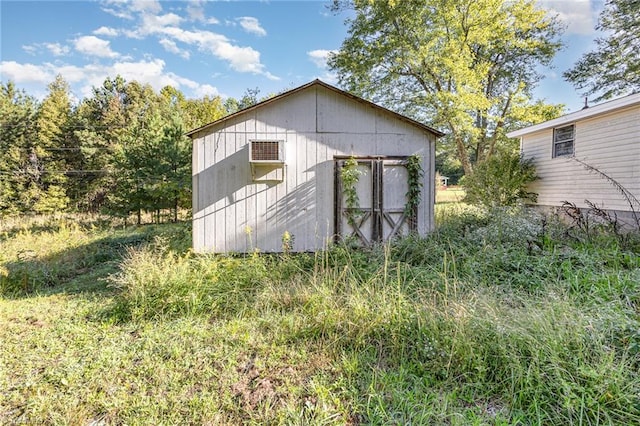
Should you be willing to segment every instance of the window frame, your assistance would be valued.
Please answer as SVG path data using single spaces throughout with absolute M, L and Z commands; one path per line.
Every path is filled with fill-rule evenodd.
M 553 128 L 552 151 L 552 158 L 556 158 L 569 157 L 574 156 L 575 152 L 575 148 L 576 130 L 575 123 L 571 123 L 560 127 Z M 558 154 L 558 145 L 562 144 L 566 144 L 571 141 L 571 152 L 563 153 Z M 558 134 L 567 128 L 571 128 L 571 137 L 569 138 L 559 139 Z

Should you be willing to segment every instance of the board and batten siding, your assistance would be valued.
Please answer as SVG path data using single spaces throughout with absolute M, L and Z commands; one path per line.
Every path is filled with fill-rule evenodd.
M 640 105 L 631 107 L 569 123 L 575 125 L 574 146 L 574 157 L 579 160 L 599 170 L 614 179 L 638 198 L 640 198 Z M 522 137 L 522 153 L 525 158 L 533 158 L 539 179 L 530 185 L 530 190 L 538 194 L 537 205 L 561 206 L 565 200 L 574 203 L 579 207 L 587 207 L 585 199 L 605 209 L 630 211 L 628 203 L 609 181 L 594 172 L 590 172 L 572 157 L 562 157 L 552 158 L 553 129 L 549 128 Z
M 268 103 L 221 121 L 192 134 L 193 145 L 193 246 L 197 252 L 249 252 L 257 249 L 263 252 L 282 252 L 282 238 L 286 231 L 293 237 L 293 251 L 301 252 L 322 249 L 334 238 L 334 155 L 372 156 L 420 155 L 425 173 L 423 185 L 424 193 L 418 211 L 418 232 L 423 235 L 434 227 L 434 153 L 435 135 L 397 118 L 389 112 L 355 100 L 320 85 L 315 85 L 272 103 Z M 285 168 L 283 181 L 253 182 L 249 160 L 249 142 L 261 140 L 283 140 L 285 149 Z

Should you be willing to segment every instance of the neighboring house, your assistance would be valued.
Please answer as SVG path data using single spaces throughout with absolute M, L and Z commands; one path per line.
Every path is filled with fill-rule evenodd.
M 257 249 L 264 252 L 312 251 L 324 248 L 338 237 L 350 237 L 363 244 L 373 244 L 413 230 L 423 236 L 434 227 L 434 178 L 435 140 L 443 133 L 320 81 L 316 80 L 189 132 L 193 142 L 193 246 L 197 252 L 248 252 Z M 407 158 L 418 155 L 424 172 L 419 206 L 408 212 L 406 194 L 409 188 Z M 351 158 L 356 158 L 359 177 L 355 186 L 346 187 L 342 180 L 344 163 Z M 357 205 L 346 199 L 351 187 L 358 195 Z
M 586 200 L 605 210 L 615 211 L 621 220 L 635 220 L 634 211 L 640 215 L 640 206 L 636 202 L 631 202 L 612 183 L 611 179 L 622 186 L 632 198 L 640 199 L 640 93 L 628 96 L 594 106 L 548 121 L 519 130 L 508 133 L 508 137 L 520 137 L 521 151 L 525 158 L 533 158 L 539 179 L 530 185 L 530 190 L 538 194 L 537 206 L 561 206 L 566 201 L 574 203 L 581 208 L 589 207 Z

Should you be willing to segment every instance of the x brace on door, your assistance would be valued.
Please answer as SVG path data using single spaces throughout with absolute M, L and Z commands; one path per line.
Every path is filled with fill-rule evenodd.
M 334 197 L 334 217 L 335 237 L 336 241 L 353 238 L 366 247 L 401 235 L 403 230 L 413 231 L 417 230 L 417 210 L 407 212 L 404 206 L 406 199 L 402 206 L 385 204 L 384 195 L 385 191 L 401 191 L 405 194 L 409 182 L 388 181 L 385 177 L 385 169 L 392 167 L 406 167 L 408 157 L 354 157 L 360 168 L 365 170 L 360 179 L 369 179 L 358 192 L 358 196 L 361 202 L 361 206 L 351 207 L 345 205 L 344 186 L 341 173 L 346 161 L 351 157 L 335 156 L 334 161 L 334 182 L 335 186 Z M 385 185 L 395 185 L 399 187 L 389 187 L 385 189 Z

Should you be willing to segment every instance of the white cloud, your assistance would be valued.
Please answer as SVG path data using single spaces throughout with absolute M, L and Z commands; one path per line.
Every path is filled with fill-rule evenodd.
M 71 49 L 67 46 L 56 43 L 36 43 L 31 45 L 23 45 L 22 48 L 24 51 L 31 55 L 36 55 L 44 49 L 48 50 L 52 55 L 57 56 L 63 56 L 69 53 Z
M 327 63 L 328 58 L 332 54 L 337 53 L 337 50 L 332 50 L 319 49 L 315 50 L 309 51 L 307 53 L 309 59 L 320 69 L 324 70 L 323 74 L 316 77 L 324 81 L 332 84 L 337 83 L 338 79 L 336 74 L 329 71 Z
M 159 32 L 161 32 L 163 28 L 171 26 L 177 26 L 184 20 L 179 16 L 172 13 L 162 15 L 152 15 L 144 14 L 142 17 L 142 25 L 138 31 L 141 35 L 153 34 Z
M 162 7 L 159 0 L 132 0 L 129 4 L 132 11 L 139 12 L 159 13 L 162 9 Z
M 116 17 L 123 19 L 129 20 L 133 20 L 134 16 L 126 8 L 126 4 L 122 4 L 125 2 L 110 2 L 108 1 L 104 3 L 115 7 L 102 7 L 101 10 Z
M 204 11 L 203 4 L 200 0 L 193 0 L 188 3 L 186 10 L 188 15 L 191 20 L 196 21 L 205 21 L 205 15 Z
M 185 59 L 189 59 L 190 55 L 189 51 L 180 49 L 174 41 L 164 38 L 159 41 L 159 42 L 164 48 L 168 52 L 176 54 L 184 58 Z
M 109 36 L 113 37 L 118 35 L 118 30 L 110 27 L 103 26 L 93 31 L 93 34 L 96 35 Z
M 119 55 L 111 49 L 109 41 L 93 36 L 83 36 L 78 38 L 74 41 L 76 50 L 86 55 L 110 58 L 118 57 Z
M 208 96 L 216 96 L 220 95 L 218 89 L 208 84 L 201 84 L 190 79 L 178 76 L 172 73 L 169 73 L 170 78 L 174 79 L 178 85 L 186 87 L 190 89 L 195 93 L 197 97 Z
M 307 54 L 310 60 L 319 68 L 327 68 L 327 62 L 329 55 L 337 52 L 334 50 L 329 50 L 319 49 L 317 50 L 308 51 Z
M 38 50 L 38 46 L 36 45 L 23 45 L 22 48 L 24 51 L 31 55 L 35 55 L 36 54 Z
M 134 0 L 129 2 L 121 0 L 104 0 L 103 7 L 108 12 L 126 19 L 137 18 L 137 24 L 125 29 L 118 30 L 102 26 L 93 33 L 105 36 L 120 34 L 130 38 L 143 39 L 149 36 L 157 36 L 161 45 L 167 51 L 188 59 L 190 55 L 189 49 L 179 47 L 178 42 L 197 49 L 227 63 L 231 69 L 238 72 L 258 74 L 272 80 L 279 80 L 279 78 L 266 70 L 260 59 L 260 52 L 249 46 L 239 46 L 222 34 L 198 29 L 186 30 L 180 27 L 187 18 L 209 23 L 218 23 L 215 18 L 206 18 L 202 0 L 187 3 L 185 18 L 175 13 L 162 13 L 162 3 L 157 0 Z M 118 58 L 122 61 L 127 60 L 111 49 L 109 41 L 93 36 L 82 36 L 75 39 L 75 49 L 89 55 L 110 58 Z M 267 34 L 255 17 L 241 17 L 235 22 L 246 31 L 262 36 Z
M 212 97 L 218 96 L 221 94 L 220 93 L 217 88 L 214 87 L 208 84 L 203 84 L 205 85 L 201 85 L 195 90 L 194 91 L 199 94 L 196 96 L 201 97 L 207 96 Z
M 550 11 L 552 15 L 557 15 L 558 19 L 567 26 L 566 33 L 569 34 L 590 35 L 595 33 L 595 28 L 598 13 L 593 7 L 594 0 L 540 0 L 539 3 L 541 7 Z
M 47 84 L 54 80 L 55 74 L 51 73 L 51 70 L 47 69 L 49 67 L 25 63 L 27 64 L 21 64 L 14 61 L 2 61 L 0 64 L 0 73 L 2 81 L 10 80 L 16 83 L 22 83 L 33 82 Z
M 236 19 L 242 28 L 247 32 L 253 34 L 260 36 L 266 36 L 267 34 L 266 30 L 261 26 L 257 18 L 251 17 L 241 17 Z
M 70 65 L 58 65 L 50 63 L 45 63 L 40 65 L 28 64 L 21 64 L 14 61 L 0 61 L 0 76 L 3 81 L 10 80 L 18 84 L 33 84 L 37 85 L 29 93 L 38 93 L 41 98 L 46 94 L 46 87 L 59 73 L 65 80 L 79 89 L 83 97 L 92 97 L 92 88 L 101 86 L 106 78 L 120 75 L 127 81 L 137 81 L 143 84 L 149 84 L 157 91 L 168 85 L 175 87 L 189 95 L 200 97 L 205 95 L 214 96 L 219 95 L 218 89 L 208 84 L 202 84 L 165 70 L 165 62 L 160 59 L 152 59 L 137 61 L 119 61 L 109 65 L 105 65 L 94 63 L 82 66 Z M 183 89 L 189 89 L 189 94 Z
M 235 70 L 241 72 L 248 72 L 263 75 L 272 80 L 279 80 L 279 78 L 266 71 L 264 66 L 260 61 L 260 52 L 250 47 L 243 47 L 232 44 L 224 35 L 202 30 L 190 31 L 175 27 L 166 27 L 161 30 L 161 33 L 187 44 L 192 44 L 197 46 L 199 50 L 211 53 L 214 56 L 229 63 L 230 67 Z
M 59 44 L 60 43 L 44 43 L 44 46 L 55 56 L 63 56 L 69 53 L 70 49 L 68 46 L 64 46 Z

